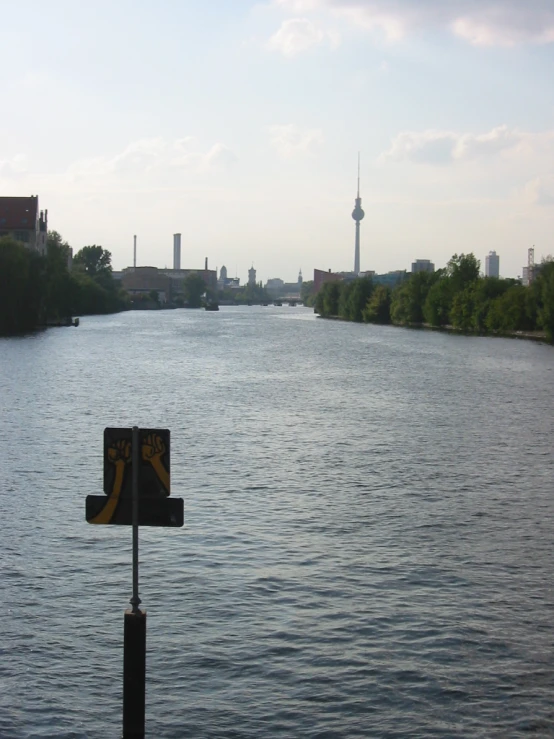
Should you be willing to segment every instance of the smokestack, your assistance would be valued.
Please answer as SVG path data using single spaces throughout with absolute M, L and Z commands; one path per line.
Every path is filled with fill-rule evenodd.
M 133 268 L 136 269 L 137 246 L 137 237 L 138 236 L 134 235 L 134 247 L 133 264 Z
M 206 256 L 205 261 L 205 271 L 209 270 L 208 269 L 208 259 Z
M 173 235 L 173 270 L 181 270 L 181 233 L 177 233 Z

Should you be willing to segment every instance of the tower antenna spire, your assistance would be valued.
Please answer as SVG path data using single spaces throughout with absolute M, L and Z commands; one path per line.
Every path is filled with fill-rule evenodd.
M 354 273 L 357 276 L 360 272 L 360 222 L 364 217 L 364 212 L 361 206 L 360 189 L 360 152 L 358 152 L 358 171 L 357 192 L 357 196 L 355 200 L 355 207 L 352 213 L 352 216 L 356 223 L 355 240 Z

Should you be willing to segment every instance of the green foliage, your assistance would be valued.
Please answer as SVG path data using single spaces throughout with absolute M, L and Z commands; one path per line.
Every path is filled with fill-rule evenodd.
M 459 255 L 455 254 L 449 261 L 447 267 L 446 272 L 451 281 L 450 283 L 453 293 L 459 293 L 479 278 L 480 267 L 480 263 L 473 254 L 463 254 Z
M 467 332 L 504 332 L 545 330 L 549 340 L 554 343 L 554 261 L 550 258 L 541 264 L 541 270 L 531 286 L 524 288 L 518 280 L 479 277 L 480 264 L 473 254 L 453 255 L 446 269 L 431 273 L 424 272 L 412 274 L 392 290 L 384 285 L 374 286 L 369 277 L 347 282 L 326 282 L 315 297 L 315 311 L 325 317 L 340 317 L 347 320 L 379 323 L 412 324 L 426 323 L 437 327 L 450 326 Z
M 202 304 L 202 297 L 206 291 L 206 285 L 204 280 L 198 273 L 191 273 L 184 279 L 183 286 L 183 290 L 185 302 L 189 308 L 199 308 Z
M 46 270 L 45 282 L 47 313 L 47 319 L 62 319 L 72 315 L 76 289 L 73 279 L 68 270 L 70 248 L 57 231 L 48 232 L 47 241 Z
M 432 285 L 428 292 L 423 308 L 423 315 L 426 322 L 433 326 L 443 326 L 449 323 L 453 297 L 453 290 L 450 276 L 440 276 L 438 280 Z
M 35 329 L 41 317 L 44 295 L 44 259 L 11 237 L 7 236 L 0 239 L 0 335 L 7 335 L 20 333 Z
M 338 304 L 338 315 L 343 319 L 360 323 L 363 319 L 362 314 L 373 291 L 374 287 L 373 283 L 370 277 L 364 277 L 348 282 L 338 283 L 340 287 L 340 292 Z
M 528 288 L 520 285 L 513 285 L 505 292 L 491 302 L 486 321 L 486 328 L 492 331 L 506 332 L 524 330 L 532 330 L 534 326 L 528 315 L 527 308 L 527 298 Z
M 474 315 L 476 304 L 475 295 L 476 285 L 474 283 L 468 285 L 461 291 L 454 295 L 450 312 L 450 322 L 453 327 L 465 331 L 471 331 L 474 327 Z
M 315 302 L 315 295 L 313 291 L 314 282 L 313 281 L 304 281 L 301 286 L 300 297 L 301 295 L 301 300 L 305 306 L 314 306 Z
M 364 322 L 382 324 L 389 324 L 391 320 L 390 310 L 391 306 L 391 292 L 390 288 L 384 285 L 378 285 L 373 292 L 364 309 L 362 315 Z
M 537 317 L 539 325 L 546 331 L 547 336 L 550 342 L 554 342 L 554 261 L 550 259 L 543 263 L 541 271 L 535 282 L 539 298 L 537 310 Z
M 400 285 L 393 291 L 391 299 L 391 307 L 390 309 L 392 322 L 399 324 L 418 324 L 424 321 L 423 309 L 429 290 L 443 272 L 439 271 L 434 273 L 422 272 L 418 272 L 411 275 Z
M 80 251 L 78 251 L 73 260 L 73 264 L 78 268 L 81 267 L 84 271 L 86 275 L 93 278 L 111 276 L 112 269 L 111 264 L 111 253 L 100 246 L 96 245 L 84 246 Z
M 337 317 L 339 314 L 339 304 L 344 287 L 344 284 L 337 280 L 333 280 L 325 283 L 315 297 L 314 304 L 314 311 L 324 317 Z

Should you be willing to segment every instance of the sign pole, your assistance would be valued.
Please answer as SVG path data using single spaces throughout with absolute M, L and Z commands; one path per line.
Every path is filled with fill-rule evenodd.
M 138 551 L 139 507 L 139 478 L 140 448 L 139 427 L 133 426 L 132 431 L 132 559 L 133 593 L 130 602 L 132 608 L 124 613 L 123 720 L 123 739 L 144 739 L 145 733 L 145 679 L 146 657 L 146 613 L 138 609 L 141 602 L 138 592 Z
M 139 430 L 137 426 L 132 427 L 132 567 L 133 589 L 132 597 L 130 601 L 134 615 L 138 612 L 141 601 L 138 592 L 138 555 L 139 519 L 138 514 L 140 449 Z

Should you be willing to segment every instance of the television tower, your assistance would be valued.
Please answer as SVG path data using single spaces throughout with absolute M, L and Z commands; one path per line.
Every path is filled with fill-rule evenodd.
M 361 206 L 360 189 L 360 155 L 358 151 L 358 169 L 357 192 L 357 196 L 355 200 L 355 207 L 352 213 L 352 216 L 356 223 L 355 232 L 355 247 L 354 268 L 354 272 L 356 276 L 360 273 L 360 222 L 364 217 L 365 214 Z

